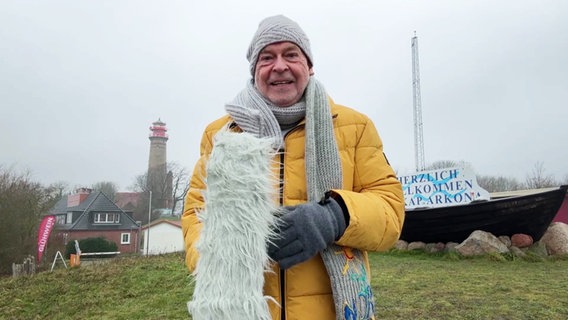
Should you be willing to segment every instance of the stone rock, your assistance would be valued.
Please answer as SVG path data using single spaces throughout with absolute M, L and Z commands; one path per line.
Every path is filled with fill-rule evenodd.
M 546 246 L 542 241 L 538 241 L 534 243 L 533 244 L 533 245 L 528 248 L 527 252 L 532 253 L 532 254 L 540 257 L 545 258 L 548 256 L 548 252 L 547 251 Z
M 445 251 L 448 252 L 456 252 L 456 248 L 459 244 L 455 242 L 447 242 L 445 246 Z
M 425 252 L 432 253 L 436 253 L 443 252 L 445 247 L 445 244 L 441 242 L 437 242 L 439 243 L 430 243 L 426 244 L 425 249 L 424 247 Z
M 511 242 L 511 238 L 508 236 L 499 236 L 498 239 L 502 242 L 508 247 L 510 247 L 512 245 Z
M 527 256 L 525 252 L 521 249 L 513 245 L 509 249 L 512 254 L 517 257 L 524 258 Z
M 511 238 L 511 245 L 516 247 L 519 248 L 525 248 L 530 247 L 533 243 L 533 239 L 530 235 L 524 234 L 514 234 Z
M 398 240 L 394 248 L 398 250 L 407 250 L 408 248 L 408 242 L 407 242 L 403 240 Z
M 475 230 L 469 237 L 456 247 L 457 252 L 466 257 L 471 256 L 483 255 L 490 253 L 509 253 L 507 246 L 496 237 L 490 233 L 479 230 Z
M 426 245 L 424 242 L 416 241 L 418 242 L 413 242 L 409 243 L 407 249 L 410 250 L 424 250 Z
M 568 254 L 568 225 L 564 223 L 560 222 L 555 222 L 550 225 L 545 233 L 540 240 L 546 247 L 548 254 L 552 256 L 559 255 L 564 255 Z

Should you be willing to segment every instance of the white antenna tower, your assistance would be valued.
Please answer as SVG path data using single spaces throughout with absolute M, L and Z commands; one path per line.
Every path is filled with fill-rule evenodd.
M 412 54 L 413 92 L 414 127 L 415 153 L 415 164 L 417 172 L 424 171 L 425 167 L 425 157 L 424 150 L 423 131 L 422 112 L 421 101 L 420 84 L 419 65 L 418 42 L 415 30 L 414 32 L 414 36 L 411 41 Z

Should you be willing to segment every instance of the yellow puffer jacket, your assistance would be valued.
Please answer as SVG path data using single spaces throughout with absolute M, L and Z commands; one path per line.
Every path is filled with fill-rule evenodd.
M 343 190 L 333 190 L 343 199 L 350 216 L 349 224 L 343 236 L 337 241 L 337 245 L 355 248 L 366 251 L 383 251 L 391 248 L 398 239 L 402 228 L 404 217 L 404 200 L 401 186 L 383 153 L 383 146 L 375 127 L 368 117 L 354 110 L 334 103 L 330 100 L 335 133 L 342 163 L 343 181 Z M 280 271 L 276 264 L 273 272 L 265 275 L 264 293 L 275 298 L 281 306 L 285 306 L 285 312 L 271 301 L 270 309 L 272 318 L 276 320 L 319 319 L 336 319 L 330 283 L 321 255 L 309 260 L 284 271 Z M 196 209 L 203 208 L 203 199 L 200 191 L 205 188 L 203 179 L 206 160 L 212 149 L 212 143 L 214 134 L 232 120 L 228 115 L 213 122 L 206 128 L 201 143 L 201 157 L 196 165 L 185 201 L 182 224 L 186 253 L 186 263 L 190 271 L 194 270 L 198 257 L 195 245 L 201 229 L 201 225 L 196 216 Z M 284 172 L 283 205 L 295 205 L 307 201 L 306 183 L 304 161 L 304 126 L 302 122 L 285 136 L 285 152 L 283 156 Z M 366 267 L 370 268 L 365 252 Z M 282 301 L 282 294 L 286 298 Z

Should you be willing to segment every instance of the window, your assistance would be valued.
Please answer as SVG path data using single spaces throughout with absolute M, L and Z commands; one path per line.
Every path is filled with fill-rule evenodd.
M 67 224 L 71 224 L 72 222 L 73 213 L 72 212 L 68 212 L 66 217 L 66 221 L 65 223 Z
M 130 233 L 122 233 L 121 236 L 121 244 L 130 244 Z
M 99 224 L 113 224 L 120 223 L 120 214 L 118 213 L 96 213 L 94 216 L 94 223 Z
M 56 223 L 57 225 L 61 225 L 65 224 L 65 217 L 67 216 L 63 215 L 57 215 L 56 218 Z

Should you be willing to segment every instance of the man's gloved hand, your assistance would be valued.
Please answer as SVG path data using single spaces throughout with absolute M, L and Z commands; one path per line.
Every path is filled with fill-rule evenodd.
M 334 242 L 342 236 L 346 228 L 346 223 L 344 214 L 339 204 L 332 197 L 319 202 L 311 202 L 291 207 L 283 207 L 284 212 L 280 219 L 281 223 L 275 231 L 276 235 L 271 240 L 268 245 L 268 254 L 274 261 L 278 262 L 282 269 L 287 269 L 297 264 L 308 260 Z

